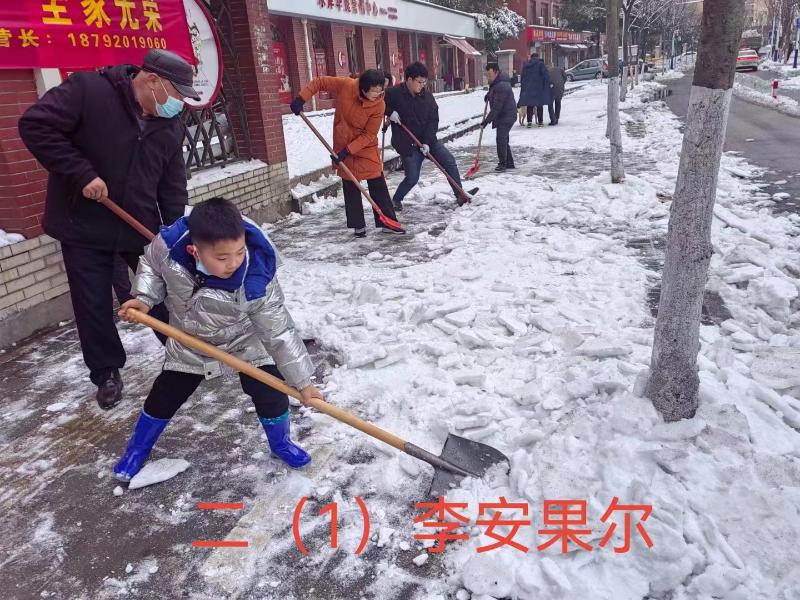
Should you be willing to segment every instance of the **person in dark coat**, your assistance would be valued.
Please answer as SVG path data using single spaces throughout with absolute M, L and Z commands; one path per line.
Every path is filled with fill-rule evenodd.
M 516 69 L 514 69 L 512 75 L 510 79 L 510 83 L 512 87 L 517 87 L 515 86 L 519 85 L 520 81 L 519 75 Z
M 47 234 L 60 241 L 82 352 L 93 383 L 98 386 L 96 397 L 101 408 L 109 409 L 120 401 L 123 384 L 119 371 L 127 359 L 113 317 L 112 285 L 115 257 L 120 254 L 134 271 L 147 240 L 98 201 L 109 197 L 154 233 L 182 216 L 188 199 L 182 144 L 185 129 L 178 118 L 186 97 L 200 99 L 192 84 L 193 67 L 177 55 L 161 49 L 147 53 L 142 66 L 120 65 L 93 72 L 77 72 L 48 92 L 22 115 L 18 128 L 24 144 L 49 173 L 43 228 Z M 154 315 L 164 319 L 167 311 L 161 307 Z
M 533 112 L 536 111 L 538 126 L 543 127 L 543 118 L 544 106 L 549 105 L 551 100 L 549 73 L 544 63 L 539 57 L 537 53 L 532 53 L 530 59 L 523 67 L 521 79 L 521 90 L 518 105 L 527 107 L 527 126 L 532 128 Z
M 548 105 L 549 125 L 554 126 L 558 124 L 560 116 L 562 99 L 565 91 L 566 74 L 563 68 L 553 65 L 548 70 L 550 82 L 551 101 Z
M 489 82 L 489 92 L 484 100 L 489 102 L 490 111 L 480 126 L 484 128 L 491 123 L 496 132 L 498 164 L 495 170 L 499 172 L 515 168 L 514 161 L 509 142 L 509 133 L 516 119 L 517 113 L 516 104 L 509 77 L 501 72 L 497 63 L 487 63 L 486 68 L 487 77 Z
M 413 62 L 405 70 L 405 82 L 387 90 L 385 98 L 386 112 L 392 127 L 392 145 L 401 157 L 405 176 L 397 188 L 393 198 L 393 204 L 396 211 L 403 211 L 402 201 L 418 181 L 425 156 L 429 153 L 445 170 L 456 183 L 461 187 L 461 178 L 455 159 L 448 149 L 437 138 L 439 119 L 438 103 L 432 93 L 425 89 L 429 72 L 422 62 Z M 451 185 L 458 204 L 462 205 L 467 201 L 457 189 Z M 400 124 L 408 128 L 417 139 L 423 144 L 418 148 L 411 138 L 403 129 Z

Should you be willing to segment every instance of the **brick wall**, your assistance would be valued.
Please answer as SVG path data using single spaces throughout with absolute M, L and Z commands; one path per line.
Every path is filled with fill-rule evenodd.
M 43 211 L 47 177 L 46 173 L 27 150 L 18 135 L 17 123 L 24 110 L 38 99 L 33 70 L 0 70 L 0 229 L 15 233 L 20 233 L 27 238 L 36 236 L 42 233 L 40 222 Z
M 375 49 L 375 40 L 381 38 L 381 31 L 378 29 L 366 27 L 361 27 L 361 46 L 364 63 L 362 71 L 364 70 L 377 68 L 377 59 Z
M 350 67 L 347 61 L 347 51 L 345 38 L 354 33 L 354 26 L 346 25 L 335 23 L 331 23 L 331 31 L 333 54 L 337 76 L 347 76 L 350 71 Z M 338 62 L 338 58 L 340 51 L 344 58 L 344 65 L 340 66 Z
M 402 60 L 399 55 L 397 39 L 397 32 L 393 30 L 388 30 L 384 40 L 384 51 L 386 55 L 386 59 L 390 69 L 390 71 L 396 79 L 397 84 L 403 80 L 403 74 L 401 71 L 401 66 Z M 391 56 L 395 54 L 396 60 L 394 65 L 391 64 Z
M 291 19 L 291 24 L 290 55 L 295 57 L 298 71 L 297 76 L 292 81 L 298 80 L 297 87 L 292 89 L 294 94 L 298 94 L 310 81 L 308 71 L 308 53 L 306 49 L 305 37 L 303 25 L 301 19 Z M 321 23 L 320 28 L 323 37 L 327 37 L 326 49 L 328 74 L 335 74 L 331 67 L 332 61 L 330 55 L 331 51 L 330 34 L 330 27 L 322 27 Z M 332 97 L 328 99 L 320 99 L 318 94 L 316 101 L 317 110 L 333 108 L 335 103 Z M 311 20 L 308 24 L 309 46 L 312 53 L 312 73 L 316 78 L 316 67 L 314 63 L 311 33 Z M 312 110 L 312 105 L 309 101 L 305 106 L 306 110 Z M 290 109 L 286 107 L 283 113 L 288 113 Z

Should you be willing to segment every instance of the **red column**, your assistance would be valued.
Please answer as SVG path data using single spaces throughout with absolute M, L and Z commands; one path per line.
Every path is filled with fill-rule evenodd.
M 33 70 L 0 70 L 0 228 L 10 233 L 19 233 L 29 238 L 43 234 L 40 224 L 44 208 L 44 201 L 47 183 L 47 174 L 27 150 L 19 136 L 17 126 L 19 118 L 26 109 L 38 99 Z
M 285 162 L 286 158 L 277 80 L 272 55 L 269 15 L 267 3 L 262 0 L 226 0 L 231 17 L 233 29 L 232 35 L 233 49 L 238 60 L 244 109 L 246 115 L 252 156 L 271 164 Z M 224 68 L 233 70 L 235 62 L 226 52 L 224 58 Z M 237 131 L 237 137 L 241 140 L 244 132 Z M 237 128 L 239 119 L 233 119 Z M 211 0 L 215 5 L 219 0 Z

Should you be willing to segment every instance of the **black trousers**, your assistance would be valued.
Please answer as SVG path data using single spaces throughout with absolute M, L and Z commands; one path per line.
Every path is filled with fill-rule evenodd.
M 499 124 L 496 128 L 496 137 L 498 160 L 499 165 L 512 168 L 515 166 L 513 157 L 509 142 L 509 133 L 514 123 L 509 124 Z
M 70 288 L 71 298 L 84 360 L 90 371 L 91 381 L 96 385 L 103 383 L 113 371 L 123 368 L 127 359 L 115 324 L 112 291 L 116 256 L 121 256 L 132 270 L 136 270 L 140 253 L 125 253 L 89 248 L 62 243 L 61 249 Z M 149 314 L 167 323 L 170 316 L 162 303 L 152 308 Z M 162 334 L 156 334 L 163 344 L 167 340 Z
M 342 182 L 347 222 L 347 228 L 362 229 L 366 227 L 365 223 L 362 196 L 356 184 L 349 180 L 343 178 Z M 381 176 L 367 181 L 369 194 L 384 214 L 392 219 L 397 219 L 393 206 L 392 201 L 385 178 Z M 383 227 L 377 213 L 373 210 L 374 218 L 376 227 Z
M 179 409 L 194 392 L 203 380 L 205 376 L 173 371 L 162 371 L 154 382 L 143 408 L 146 413 L 153 417 L 161 419 L 171 419 Z M 289 405 L 288 396 L 245 374 L 239 373 L 242 390 L 251 398 L 260 417 L 269 418 L 277 417 L 285 413 Z M 274 376 L 281 378 L 281 374 L 275 365 L 266 365 L 259 368 Z
M 532 123 L 533 116 L 535 107 L 536 113 L 536 124 L 543 122 L 543 118 L 544 106 L 527 106 L 526 109 L 527 123 Z
M 552 102 L 548 106 L 548 110 L 549 118 L 550 122 L 557 122 L 560 118 L 562 99 L 560 98 L 554 98 Z

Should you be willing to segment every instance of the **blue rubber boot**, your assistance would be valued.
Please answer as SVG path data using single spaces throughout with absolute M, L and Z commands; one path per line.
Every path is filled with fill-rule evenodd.
M 116 478 L 121 481 L 130 481 L 141 469 L 157 440 L 169 422 L 169 419 L 160 419 L 151 417 L 143 409 L 135 425 L 133 434 L 128 444 L 126 451 L 113 470 Z
M 308 464 L 311 460 L 310 455 L 304 450 L 293 442 L 290 437 L 290 429 L 289 410 L 278 417 L 272 418 L 258 417 L 265 431 L 272 453 L 283 461 L 292 468 L 300 468 Z

